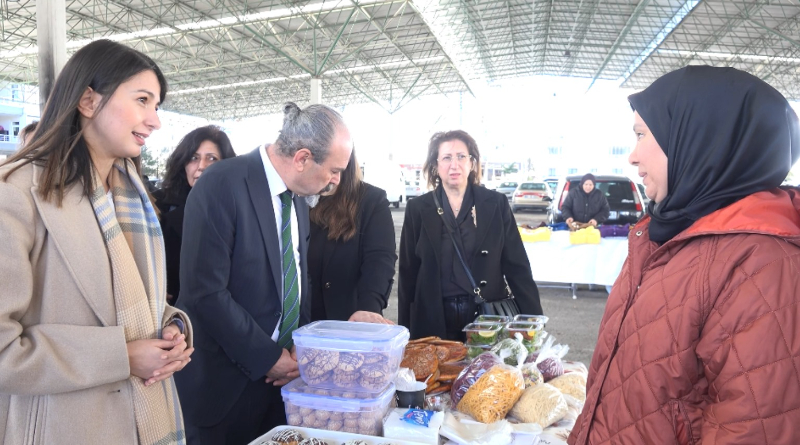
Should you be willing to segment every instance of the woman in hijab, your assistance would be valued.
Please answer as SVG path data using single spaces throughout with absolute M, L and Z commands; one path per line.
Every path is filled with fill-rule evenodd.
M 608 219 L 610 211 L 608 202 L 603 192 L 596 188 L 596 179 L 590 172 L 582 177 L 579 188 L 571 189 L 562 206 L 562 214 L 567 224 L 571 227 L 574 223 L 588 224 L 595 227 Z
M 594 443 L 763 444 L 800 444 L 800 305 L 800 276 L 797 272 L 800 258 L 800 196 L 797 189 L 778 188 L 800 154 L 800 140 L 797 117 L 783 95 L 758 78 L 731 68 L 691 66 L 664 75 L 645 90 L 630 96 L 637 144 L 628 161 L 637 167 L 650 198 L 649 215 L 636 224 L 629 236 L 629 255 L 609 297 L 589 373 L 586 403 L 569 439 L 571 445 Z

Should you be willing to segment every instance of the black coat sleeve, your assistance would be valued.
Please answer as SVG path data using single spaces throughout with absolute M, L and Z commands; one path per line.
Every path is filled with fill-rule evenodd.
M 562 205 L 561 208 L 562 215 L 565 221 L 570 218 L 575 218 L 573 211 L 573 207 L 575 199 L 575 189 L 568 192 L 567 196 Z
M 398 282 L 398 324 L 410 329 L 411 317 L 411 306 L 414 301 L 417 281 L 421 261 L 414 251 L 420 234 L 421 222 L 419 218 L 415 199 L 407 204 L 401 235 L 399 253 Z
M 181 254 L 181 295 L 177 305 L 187 311 L 197 329 L 217 342 L 228 357 L 248 370 L 251 380 L 263 378 L 281 356 L 282 350 L 271 338 L 271 333 L 265 332 L 247 311 L 232 297 L 228 287 L 231 271 L 232 255 L 236 241 L 237 195 L 226 176 L 205 176 L 193 188 L 186 203 Z
M 608 201 L 604 194 L 601 192 L 597 193 L 597 197 L 599 209 L 594 215 L 591 215 L 590 219 L 594 219 L 598 224 L 602 224 L 609 218 L 610 214 L 610 209 Z
M 506 199 L 502 199 L 499 204 L 505 231 L 503 248 L 501 256 L 501 262 L 502 272 L 515 298 L 522 314 L 542 315 L 543 311 L 537 286 L 533 279 L 530 263 L 519 233 L 514 216 Z
M 367 311 L 379 313 L 387 306 L 389 295 L 394 279 L 395 266 L 397 259 L 394 226 L 386 193 L 379 189 L 373 187 L 364 198 L 364 210 L 360 224 L 362 230 L 360 247 L 361 265 L 360 275 L 357 287 L 357 309 Z

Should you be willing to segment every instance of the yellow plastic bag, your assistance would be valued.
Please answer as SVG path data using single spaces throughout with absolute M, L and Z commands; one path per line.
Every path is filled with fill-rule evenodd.
M 599 244 L 601 237 L 599 230 L 594 227 L 587 227 L 570 233 L 570 244 Z
M 527 229 L 522 227 L 518 227 L 521 237 L 523 242 L 537 242 L 550 241 L 551 231 L 549 227 L 542 227 L 534 229 Z

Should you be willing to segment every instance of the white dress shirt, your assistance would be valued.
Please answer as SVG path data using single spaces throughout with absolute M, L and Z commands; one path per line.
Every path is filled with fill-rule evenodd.
M 264 166 L 272 201 L 277 230 L 277 239 L 280 241 L 282 237 L 281 229 L 282 225 L 282 203 L 279 195 L 288 189 L 286 185 L 272 164 L 267 154 L 267 146 L 265 145 L 259 150 Z M 299 247 L 299 231 L 296 210 L 292 200 L 291 225 L 291 230 L 293 249 L 297 272 L 298 302 L 299 303 L 301 292 L 301 278 Z M 277 342 L 279 335 L 280 326 L 282 321 L 280 319 L 272 335 L 272 340 Z M 283 283 L 281 283 L 281 301 L 283 301 L 282 291 L 283 287 Z M 279 269 L 282 269 L 282 265 L 278 265 Z M 283 246 L 280 247 L 282 252 Z

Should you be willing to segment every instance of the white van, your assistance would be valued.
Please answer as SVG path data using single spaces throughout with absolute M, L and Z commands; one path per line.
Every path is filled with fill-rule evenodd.
M 372 185 L 383 189 L 387 194 L 388 201 L 396 208 L 400 207 L 400 203 L 406 200 L 406 189 L 405 178 L 402 169 L 397 165 L 390 162 L 377 162 L 371 161 L 362 163 L 361 167 L 364 181 Z

